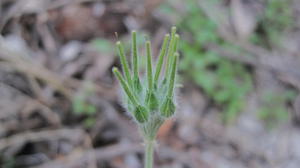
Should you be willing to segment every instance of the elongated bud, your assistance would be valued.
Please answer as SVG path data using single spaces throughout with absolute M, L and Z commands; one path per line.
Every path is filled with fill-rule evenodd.
M 132 69 L 133 69 L 134 78 L 138 78 L 138 57 L 137 42 L 136 31 L 133 31 L 132 34 L 132 67 L 133 65 Z
M 129 86 L 130 86 L 131 88 L 132 84 L 131 74 L 130 74 L 128 62 L 127 63 L 126 57 L 124 53 L 124 48 L 121 42 L 119 40 L 116 44 L 118 49 L 121 62 L 122 66 L 125 76 L 125 77 L 127 81 Z
M 151 45 L 150 41 L 147 41 L 146 44 L 147 60 L 147 71 L 148 87 L 150 91 L 152 91 L 153 85 L 152 69 L 152 58 L 151 49 Z
M 159 103 L 158 105 L 158 100 L 154 93 L 152 91 L 148 91 L 146 97 L 146 101 L 148 106 L 150 110 L 150 111 L 154 111 L 158 109 Z
M 176 76 L 177 64 L 178 59 L 179 55 L 178 53 L 175 53 L 174 56 L 175 57 L 173 61 L 173 64 L 171 68 L 171 72 L 169 80 L 168 92 L 167 95 L 168 97 L 172 97 L 173 96 L 175 81 Z
M 129 99 L 132 103 L 133 104 L 137 106 L 138 105 L 137 101 L 138 102 L 135 96 L 129 87 L 125 80 L 122 76 L 118 69 L 115 66 L 113 69 L 113 72 L 119 81 L 120 81 L 121 85 L 123 88 Z
M 166 69 L 166 73 L 165 73 L 166 75 L 169 74 L 169 66 L 170 66 L 173 55 L 174 46 L 175 40 L 176 31 L 176 27 L 172 27 L 171 32 L 171 37 L 167 53 L 166 66 L 165 65 Z
M 168 67 L 168 69 L 171 69 L 172 68 L 172 64 L 175 58 L 175 54 L 173 53 L 176 53 L 179 39 L 179 35 L 177 34 L 175 34 L 174 39 L 173 47 L 170 53 L 170 59 Z
M 154 80 L 154 84 L 157 85 L 158 81 L 161 71 L 163 63 L 164 58 L 166 54 L 167 45 L 170 38 L 170 36 L 171 35 L 167 34 L 164 39 L 160 53 L 156 67 L 155 75 Z
M 134 112 L 134 116 L 136 120 L 140 123 L 143 123 L 148 121 L 149 113 L 146 108 L 140 105 L 139 105 L 135 108 Z
M 173 55 L 176 51 L 177 52 L 178 45 L 179 39 L 180 38 L 178 34 L 175 35 L 175 40 L 173 50 Z
M 175 112 L 176 107 L 171 98 L 168 97 L 163 103 L 160 110 L 162 116 L 167 118 L 172 116 Z

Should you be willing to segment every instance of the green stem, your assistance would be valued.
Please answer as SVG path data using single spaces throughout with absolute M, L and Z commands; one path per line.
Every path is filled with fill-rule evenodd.
M 153 168 L 153 161 L 154 145 L 154 141 L 152 140 L 145 140 L 145 163 L 144 168 Z

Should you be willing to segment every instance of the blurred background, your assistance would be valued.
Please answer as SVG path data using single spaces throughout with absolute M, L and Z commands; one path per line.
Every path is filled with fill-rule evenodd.
M 177 26 L 181 39 L 179 46 L 180 55 L 178 109 L 176 116 L 164 124 L 159 131 L 155 159 L 155 167 L 166 168 L 299 168 L 300 162 L 300 59 L 300 0 L 108 0 L 0 0 L 0 168 L 141 168 L 143 160 L 143 144 L 135 125 L 121 106 L 119 85 L 111 73 L 111 67 L 120 65 L 114 43 L 121 39 L 126 45 L 127 56 L 130 56 L 130 31 L 138 30 L 138 42 L 141 61 L 145 66 L 144 41 L 151 38 L 153 53 L 157 56 L 164 36 L 173 25 Z

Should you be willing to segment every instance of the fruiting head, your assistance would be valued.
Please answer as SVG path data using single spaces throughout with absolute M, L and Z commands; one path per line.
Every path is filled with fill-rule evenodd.
M 172 27 L 171 36 L 169 34 L 165 35 L 161 50 L 155 65 L 157 65 L 153 69 L 152 60 L 151 45 L 150 41 L 146 41 L 147 71 L 144 78 L 139 76 L 139 58 L 137 46 L 136 33 L 134 30 L 132 33 L 132 70 L 129 69 L 129 65 L 125 55 L 124 48 L 120 40 L 116 43 L 123 71 L 123 76 L 116 67 L 113 68 L 113 72 L 117 78 L 119 80 L 124 92 L 124 102 L 127 106 L 126 107 L 142 131 L 144 136 L 149 139 L 153 139 L 156 134 L 157 130 L 163 122 L 166 119 L 174 115 L 176 108 L 174 95 L 175 89 L 177 69 L 177 64 L 179 55 L 177 52 L 177 47 L 179 39 L 179 35 L 176 32 L 176 27 Z M 164 64 L 164 70 L 163 72 L 163 66 Z

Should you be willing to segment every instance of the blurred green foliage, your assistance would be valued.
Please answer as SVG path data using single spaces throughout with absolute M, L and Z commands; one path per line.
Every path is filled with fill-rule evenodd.
M 280 94 L 272 92 L 266 92 L 262 98 L 262 102 L 261 100 L 262 105 L 260 109 L 258 114 L 260 119 L 264 120 L 266 125 L 268 128 L 272 128 L 285 121 L 289 118 L 289 112 L 288 112 L 286 107 L 287 103 L 288 102 L 292 101 L 296 96 L 295 92 L 292 90 L 287 90 Z
M 268 47 L 273 46 L 280 47 L 280 39 L 282 34 L 293 27 L 293 11 L 291 5 L 292 0 L 268 0 L 262 16 L 260 19 L 260 23 L 261 23 L 259 27 L 260 30 L 254 34 L 251 38 L 252 42 Z
M 96 118 L 94 118 L 94 116 L 97 110 L 94 104 L 89 103 L 88 98 L 94 94 L 94 90 L 91 82 L 86 82 L 82 88 L 77 93 L 74 97 L 72 103 L 73 114 L 80 115 L 86 116 L 86 117 L 83 121 L 84 126 L 88 128 L 89 128 L 94 125 L 95 121 L 96 123 Z
M 234 120 L 240 111 L 242 111 L 245 104 L 247 93 L 252 90 L 252 83 L 251 72 L 243 65 L 236 62 L 232 62 L 223 58 L 213 51 L 205 49 L 205 46 L 210 43 L 216 44 L 236 53 L 241 56 L 246 56 L 244 52 L 237 47 L 225 41 L 218 35 L 217 28 L 217 24 L 215 23 L 206 16 L 198 5 L 196 1 L 188 1 L 186 4 L 186 12 L 184 17 L 177 23 L 180 31 L 184 32 L 183 39 L 180 48 L 183 54 L 182 60 L 180 66 L 181 71 L 187 75 L 192 80 L 199 85 L 205 94 L 217 105 L 223 109 L 223 122 L 230 122 Z M 280 38 L 282 33 L 292 27 L 292 13 L 290 0 L 285 1 L 279 0 L 268 0 L 263 14 L 259 21 L 259 26 L 251 38 L 252 42 L 260 45 L 264 47 L 269 47 L 274 45 L 280 47 Z M 291 100 L 291 90 L 284 94 L 277 94 L 279 93 L 266 94 L 266 98 L 263 98 L 261 106 L 258 113 L 259 117 L 265 121 L 268 126 L 272 125 L 269 123 L 279 123 L 276 121 L 282 121 L 288 118 L 287 106 L 287 102 Z M 175 10 L 166 4 L 161 6 L 161 12 L 174 16 Z
M 293 27 L 293 12 L 291 4 L 292 0 L 284 0 L 286 1 L 278 0 L 268 0 L 266 4 L 262 18 L 260 18 L 260 25 L 258 31 L 255 32 L 252 37 L 252 42 L 261 46 L 268 48 L 280 48 L 282 35 Z M 289 102 L 295 98 L 295 91 L 291 90 L 287 90 L 281 94 L 268 91 L 264 94 L 258 114 L 260 118 L 264 120 L 267 127 L 272 128 L 276 126 L 280 123 L 287 120 L 289 117 L 289 113 L 287 107 L 287 102 Z
M 233 51 L 239 52 L 238 48 L 227 43 L 218 36 L 217 29 L 217 25 L 206 17 L 197 5 L 195 1 L 187 1 L 187 13 L 180 23 L 178 23 L 179 30 L 188 33 L 184 35 L 179 49 L 183 54 L 180 66 L 180 69 L 191 79 L 202 88 L 203 91 L 214 103 L 223 108 L 222 118 L 225 123 L 232 122 L 240 111 L 241 111 L 245 103 L 246 95 L 252 88 L 252 81 L 250 72 L 243 65 L 223 58 L 213 51 L 204 49 L 206 44 L 213 43 L 228 48 Z
M 111 54 L 114 50 L 114 46 L 109 40 L 102 38 L 97 38 L 95 39 L 90 42 L 92 46 L 98 50 L 100 52 L 106 54 Z

